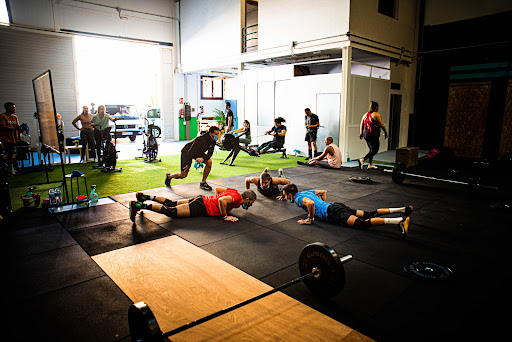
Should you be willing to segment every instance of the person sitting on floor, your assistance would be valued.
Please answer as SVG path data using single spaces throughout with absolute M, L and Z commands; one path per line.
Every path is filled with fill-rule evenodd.
M 155 196 L 145 195 L 141 192 L 136 193 L 136 201 L 131 201 L 129 205 L 129 212 L 130 218 L 134 223 L 137 212 L 144 209 L 160 213 L 173 218 L 197 217 L 202 216 L 220 216 L 226 221 L 236 222 L 239 218 L 232 216 L 228 216 L 229 212 L 234 208 L 242 207 L 247 210 L 256 200 L 256 196 L 255 192 L 251 190 L 247 190 L 240 195 L 237 190 L 218 186 L 215 190 L 217 195 L 209 196 L 205 196 L 199 195 L 193 198 L 174 201 L 160 196 Z M 148 200 L 154 201 L 159 204 L 149 204 L 143 203 Z
M 337 169 L 341 168 L 342 160 L 341 156 L 341 152 L 338 146 L 333 143 L 333 137 L 325 137 L 325 143 L 326 147 L 323 152 L 323 153 L 316 157 L 311 159 L 307 162 L 297 161 L 297 164 L 301 165 L 312 166 L 318 165 L 322 167 L 331 169 L 333 168 Z
M 273 136 L 273 140 L 264 143 L 257 147 L 256 152 L 257 154 L 261 154 L 267 152 L 271 147 L 277 150 L 283 148 L 285 141 L 285 137 L 287 129 L 282 123 L 287 121 L 283 117 L 278 117 L 274 119 L 274 126 L 268 131 L 264 133 Z
M 326 202 L 326 190 L 310 190 L 299 192 L 296 185 L 291 183 L 283 187 L 283 195 L 289 202 L 294 203 L 308 212 L 308 218 L 296 221 L 300 224 L 311 224 L 315 218 L 327 222 L 347 227 L 352 227 L 364 229 L 382 225 L 397 225 L 400 229 L 403 237 L 407 236 L 410 220 L 410 216 L 414 207 L 409 206 L 398 208 L 382 208 L 372 211 L 355 210 L 348 207 L 342 203 L 336 202 Z M 400 217 L 382 218 L 377 216 L 398 213 L 404 214 Z
M 279 200 L 284 200 L 284 197 L 282 195 L 282 191 L 278 185 L 285 185 L 290 184 L 290 181 L 284 178 L 284 174 L 282 169 L 278 170 L 280 177 L 272 177 L 268 172 L 268 168 L 264 168 L 266 169 L 261 173 L 259 177 L 248 177 L 245 181 L 246 189 L 249 190 L 251 184 L 256 184 L 258 192 L 267 197 L 275 198 Z

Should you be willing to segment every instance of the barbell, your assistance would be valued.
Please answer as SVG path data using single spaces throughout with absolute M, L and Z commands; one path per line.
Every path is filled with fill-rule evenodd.
M 470 177 L 467 182 L 445 179 L 434 177 L 415 174 L 406 172 L 407 168 L 404 163 L 399 162 L 394 166 L 392 170 L 384 169 L 384 171 L 392 173 L 392 179 L 394 183 L 398 184 L 402 184 L 406 178 L 406 176 L 433 180 L 438 181 L 446 182 L 454 184 L 460 184 L 468 186 L 470 188 L 478 187 L 482 187 L 492 189 L 497 189 L 497 187 L 486 186 L 479 183 L 478 178 Z
M 265 297 L 289 287 L 298 283 L 303 282 L 312 293 L 323 298 L 330 298 L 338 294 L 343 290 L 345 283 L 345 272 L 343 264 L 353 259 L 351 254 L 340 258 L 338 254 L 332 249 L 323 243 L 317 242 L 308 245 L 304 247 L 299 257 L 299 269 L 301 276 L 293 280 L 261 294 L 229 307 L 216 312 L 195 321 L 191 322 L 165 333 L 162 332 L 154 315 L 148 305 L 144 302 L 140 302 L 130 305 L 128 312 L 128 320 L 130 333 L 132 342 L 163 342 L 166 338 L 184 331 L 220 316 Z

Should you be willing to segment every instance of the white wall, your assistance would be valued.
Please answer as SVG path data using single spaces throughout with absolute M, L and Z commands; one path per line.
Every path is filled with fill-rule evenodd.
M 258 40 L 259 50 L 272 48 L 284 45 L 289 45 L 293 41 L 302 42 L 327 37 L 346 34 L 349 30 L 349 10 L 350 0 L 281 0 L 277 1 L 273 0 L 259 0 L 258 5 Z
M 402 0 L 398 1 L 398 18 L 396 19 L 389 17 L 378 12 L 378 0 L 357 0 L 351 1 L 350 12 L 350 33 L 357 35 L 400 48 L 403 47 L 410 51 L 416 51 L 415 42 L 417 16 L 419 9 L 419 1 L 415 0 Z
M 508 0 L 488 0 L 484 1 L 476 0 L 426 0 L 425 5 L 425 25 L 435 25 L 480 17 L 495 14 L 512 10 L 512 1 Z
M 63 29 L 81 31 L 100 34 L 166 42 L 173 42 L 175 34 L 174 29 L 174 20 L 170 19 L 174 14 L 174 5 L 168 0 L 150 0 L 146 1 L 130 0 L 117 1 L 113 0 L 100 0 L 83 2 L 70 0 L 9 0 L 13 23 L 19 25 L 52 30 L 59 30 Z M 121 20 L 115 7 L 120 7 L 122 16 L 128 20 Z
M 240 0 L 218 0 L 214 1 L 192 0 L 181 1 L 176 6 L 180 5 L 181 38 L 182 46 L 181 50 L 182 56 L 182 68 L 183 72 L 187 72 L 207 68 L 226 65 L 236 61 L 241 52 L 241 4 Z

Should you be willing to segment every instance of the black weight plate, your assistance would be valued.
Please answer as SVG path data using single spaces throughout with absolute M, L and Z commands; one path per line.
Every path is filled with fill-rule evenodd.
M 351 176 L 353 177 L 349 177 L 349 181 L 350 180 L 357 183 L 370 183 L 373 181 L 369 178 L 371 177 L 357 176 Z
M 318 277 L 312 277 L 304 280 L 304 283 L 312 293 L 320 297 L 331 298 L 338 294 L 343 290 L 345 282 L 345 272 L 343 264 L 335 251 L 323 243 L 316 242 L 305 246 L 302 251 L 299 258 L 299 268 L 301 276 L 311 273 L 315 267 L 319 269 L 321 273 Z
M 415 277 L 420 279 L 431 280 L 439 280 L 446 279 L 452 276 L 452 272 L 451 269 L 445 266 L 437 264 L 438 263 L 427 261 L 412 261 L 403 266 L 404 270 L 411 275 Z
M 130 305 L 128 312 L 128 318 L 130 334 L 132 342 L 163 342 L 164 340 L 162 332 L 160 329 L 155 317 L 149 307 L 143 301 Z
M 404 182 L 406 175 L 405 177 L 406 168 L 405 164 L 399 162 L 393 167 L 392 178 L 393 182 L 397 184 L 401 184 Z

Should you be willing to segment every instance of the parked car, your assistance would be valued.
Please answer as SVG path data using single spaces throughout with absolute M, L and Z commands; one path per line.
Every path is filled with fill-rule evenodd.
M 152 130 L 153 136 L 156 138 L 160 137 L 161 133 L 161 119 L 160 108 L 149 108 L 146 113 L 146 117 L 147 121 L 145 123 L 145 127 L 146 131 L 148 129 L 148 125 L 153 125 Z
M 131 141 L 135 141 L 137 135 L 141 135 L 142 122 L 137 111 L 136 107 L 132 105 L 106 105 L 105 107 L 108 114 L 115 118 L 119 118 L 118 119 L 115 124 L 116 131 L 114 128 L 114 122 L 109 122 L 112 127 L 111 134 L 117 138 L 122 137 L 128 137 Z

